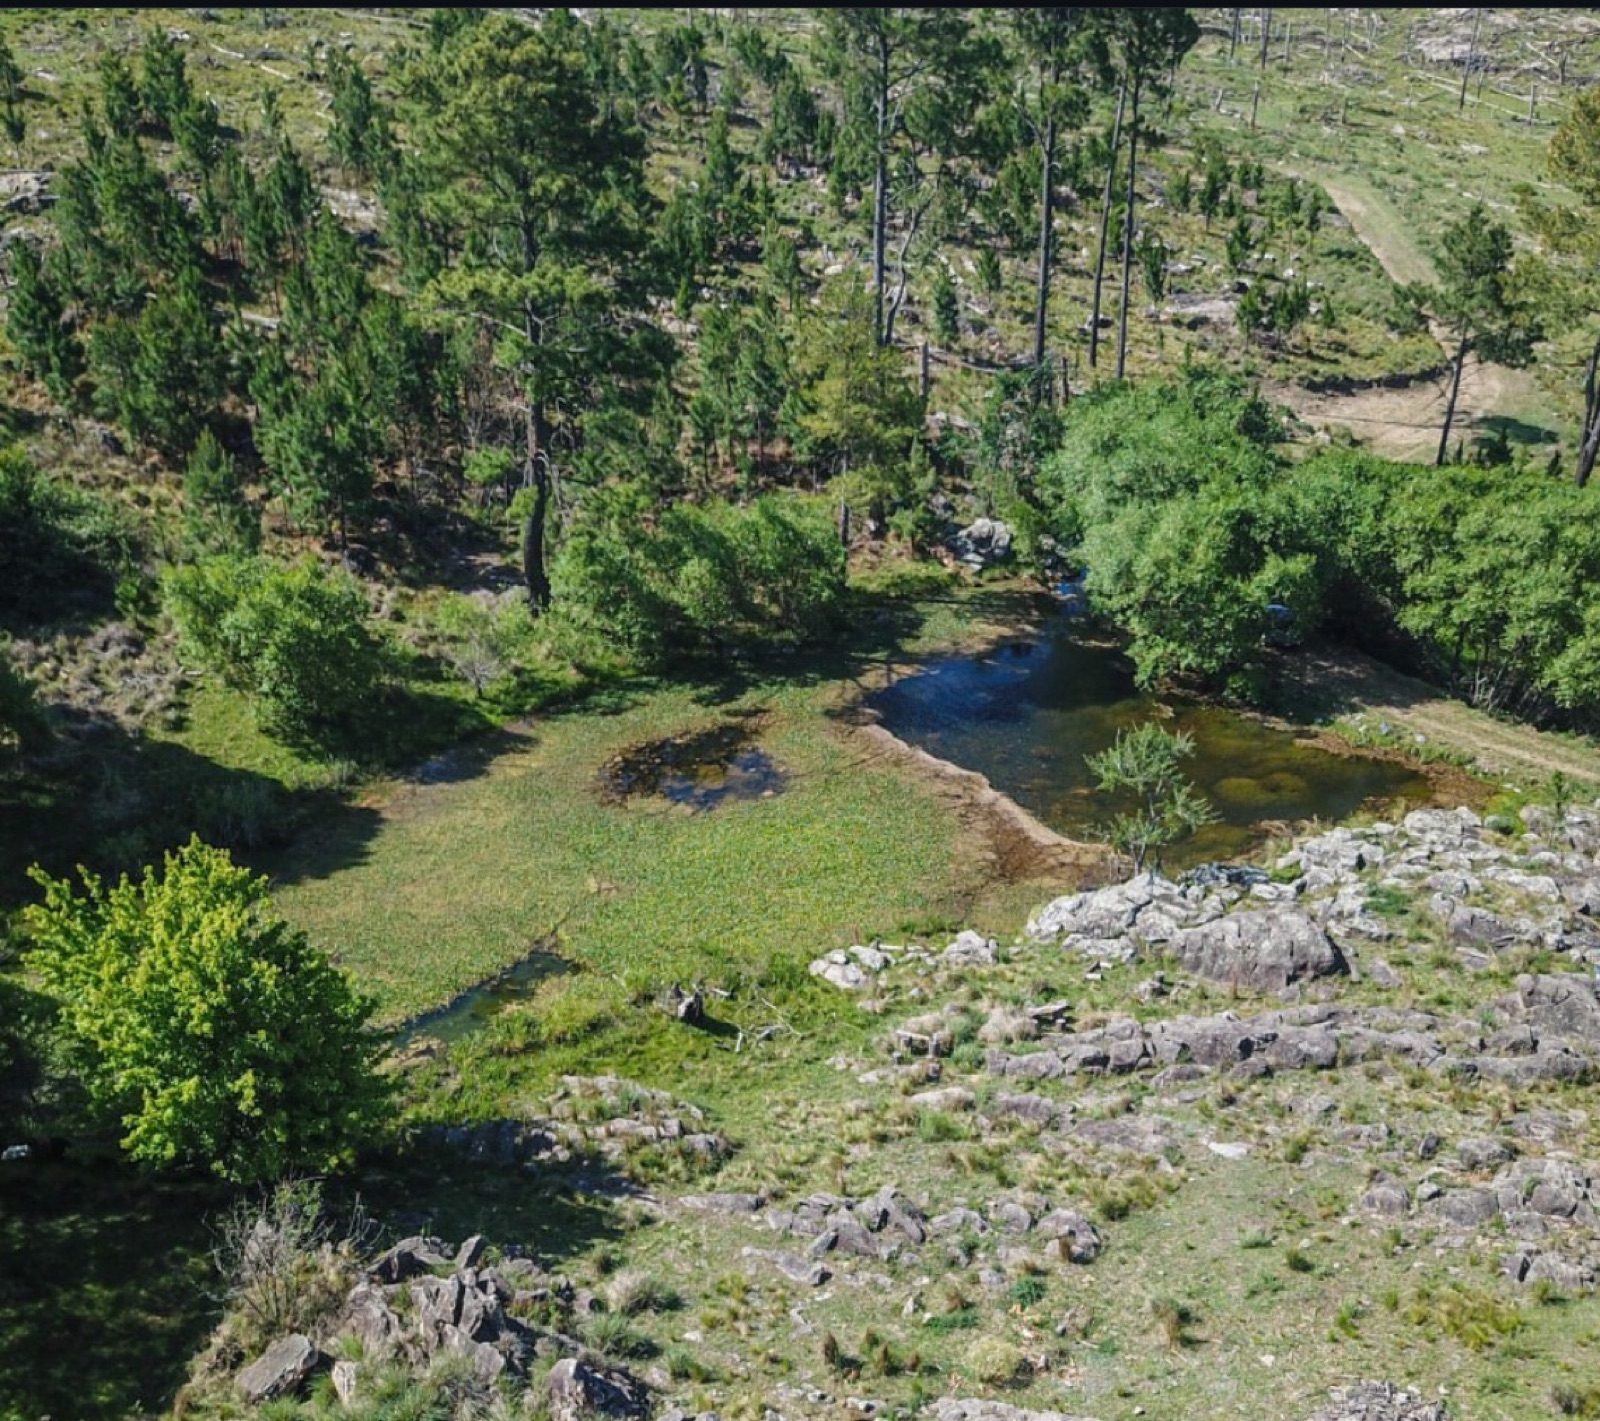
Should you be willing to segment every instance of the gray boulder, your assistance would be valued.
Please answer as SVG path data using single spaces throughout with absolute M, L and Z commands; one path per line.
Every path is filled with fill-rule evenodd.
M 645 1421 L 650 1411 L 648 1394 L 643 1383 L 624 1369 L 598 1366 L 575 1358 L 564 1358 L 551 1369 L 546 1384 L 552 1421 L 576 1421 L 596 1414 L 626 1421 Z
M 949 543 L 951 550 L 961 562 L 980 570 L 1009 559 L 1014 536 L 1011 528 L 1004 522 L 981 516 L 953 535 Z
M 1343 955 L 1316 923 L 1299 911 L 1254 911 L 1232 913 L 1212 922 L 1177 932 L 1170 946 L 1183 968 L 1203 978 L 1260 991 L 1277 991 L 1301 980 L 1349 972 Z
M 1081 1214 L 1068 1209 L 1053 1209 L 1039 1220 L 1035 1230 L 1038 1235 L 1051 1241 L 1049 1250 L 1062 1261 L 1077 1264 L 1088 1264 L 1098 1257 L 1103 1247 L 1103 1240 L 1093 1224 Z
M 391 1284 L 405 1282 L 451 1265 L 453 1260 L 443 1243 L 439 1239 L 414 1236 L 401 1241 L 378 1258 L 369 1271 L 380 1283 Z
M 324 1360 L 323 1355 L 310 1339 L 301 1334 L 291 1334 L 271 1344 L 259 1358 L 240 1372 L 235 1383 L 238 1391 L 249 1404 L 257 1404 L 275 1398 L 296 1395 Z

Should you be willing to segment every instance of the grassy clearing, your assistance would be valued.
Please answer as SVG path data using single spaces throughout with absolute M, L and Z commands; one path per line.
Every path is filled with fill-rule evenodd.
M 956 922 L 985 885 L 983 864 L 961 855 L 961 831 L 931 794 L 890 767 L 862 762 L 862 752 L 836 735 L 829 716 L 841 699 L 834 675 L 859 682 L 879 662 L 870 657 L 752 677 L 737 684 L 640 684 L 537 721 L 441 784 L 384 784 L 270 861 L 284 912 L 326 946 L 380 999 L 382 1019 L 394 1022 L 436 1005 L 522 957 L 548 938 L 582 969 L 645 992 L 672 982 L 787 980 L 822 951 L 854 941 L 902 936 L 928 921 Z M 599 793 L 599 768 L 627 747 L 700 729 L 746 713 L 762 717 L 760 744 L 791 776 L 781 795 L 697 813 L 651 800 L 612 804 Z M 935 604 L 912 648 L 983 633 L 984 601 Z

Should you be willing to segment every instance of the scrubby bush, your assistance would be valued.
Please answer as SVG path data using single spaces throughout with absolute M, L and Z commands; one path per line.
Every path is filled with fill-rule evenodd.
M 91 612 L 110 602 L 114 585 L 135 561 L 139 544 L 132 527 L 114 506 L 60 478 L 38 470 L 19 448 L 0 450 L 0 620 L 29 620 L 48 615 L 59 616 L 65 607 Z
M 592 516 L 575 530 L 554 569 L 555 596 L 565 615 L 648 663 L 679 654 L 704 653 L 739 642 L 794 643 L 814 639 L 829 629 L 839 615 L 845 587 L 845 556 L 828 518 L 820 509 L 797 500 L 768 497 L 742 508 L 727 504 L 673 506 L 650 526 L 611 510 Z
M 366 627 L 367 602 L 359 587 L 349 575 L 329 573 L 313 562 L 285 566 L 264 558 L 218 558 L 170 571 L 163 584 L 165 607 L 179 627 L 184 650 L 252 698 L 263 728 L 288 741 L 323 747 L 350 740 L 381 677 L 384 663 L 379 646 Z

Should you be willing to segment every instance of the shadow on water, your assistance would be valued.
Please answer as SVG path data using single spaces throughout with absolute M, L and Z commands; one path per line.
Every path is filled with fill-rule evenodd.
M 1207 703 L 1157 699 L 1137 691 L 1128 659 L 1112 650 L 1075 641 L 1067 628 L 1058 626 L 1037 641 L 1013 641 L 983 655 L 947 658 L 870 696 L 868 702 L 891 732 L 941 758 L 986 775 L 992 784 L 1060 832 L 1074 838 L 1100 838 L 1104 823 L 1130 806 L 1096 789 L 1084 758 L 1110 747 L 1119 730 L 1151 718 L 1194 737 L 1195 755 L 1184 763 L 1186 772 L 1219 817 L 1169 857 L 1175 866 L 1245 854 L 1276 824 L 1347 817 L 1364 804 L 1401 800 L 1414 805 L 1430 798 L 1426 778 L 1403 765 L 1370 757 L 1337 755 L 1299 742 L 1293 734 Z

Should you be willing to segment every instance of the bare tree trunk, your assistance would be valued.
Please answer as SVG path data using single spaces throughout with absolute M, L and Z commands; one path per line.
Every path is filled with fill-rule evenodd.
M 1585 383 L 1585 407 L 1582 438 L 1575 473 L 1575 483 L 1578 488 L 1584 488 L 1591 477 L 1600 449 L 1600 383 L 1596 380 L 1600 372 L 1600 339 L 1596 340 L 1587 368 Z
M 1116 377 L 1119 381 L 1124 378 L 1127 342 L 1128 314 L 1134 221 L 1137 143 L 1139 115 L 1140 79 L 1137 75 L 1134 79 L 1129 131 L 1129 159 L 1124 216 L 1120 291 L 1119 327 Z
M 1462 331 L 1455 359 L 1450 390 L 1436 458 L 1436 466 L 1442 466 L 1446 461 L 1448 443 L 1458 398 L 1465 357 L 1468 351 L 1469 341 L 1466 333 Z
M 1056 139 L 1056 124 L 1053 115 L 1047 118 L 1043 137 L 1038 260 L 1034 329 L 1033 362 L 1036 369 L 1044 364 L 1048 304 L 1050 291 L 1053 233 L 1054 162 Z M 1053 76 L 1053 84 L 1059 76 Z
M 1102 285 L 1114 183 L 1115 165 L 1120 143 L 1121 126 L 1127 87 L 1125 78 L 1118 90 L 1118 103 L 1113 129 L 1104 188 L 1090 327 L 1089 363 L 1091 368 L 1096 368 L 1100 326 Z
M 886 239 L 888 216 L 888 181 L 887 162 L 889 79 L 889 57 L 886 43 L 880 42 L 879 57 L 880 65 L 876 120 L 877 124 L 874 184 L 873 239 L 874 337 L 878 345 L 886 344 L 885 319 Z
M 1470 77 L 1472 73 L 1476 56 L 1478 35 L 1482 16 L 1482 9 L 1474 9 L 1474 24 L 1469 49 L 1469 53 L 1464 67 L 1462 83 L 1458 104 L 1458 113 L 1463 111 Z
M 1260 67 L 1265 70 L 1268 62 L 1272 14 L 1272 8 L 1264 8 L 1260 11 L 1261 20 Z
M 1232 9 L 1232 16 L 1229 57 L 1231 61 L 1235 57 L 1241 33 L 1241 24 L 1242 10 L 1238 6 Z

